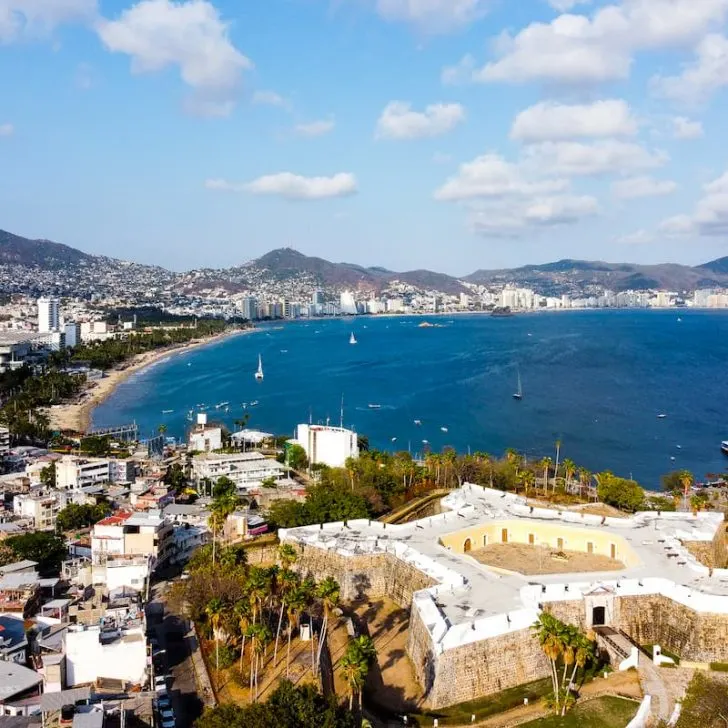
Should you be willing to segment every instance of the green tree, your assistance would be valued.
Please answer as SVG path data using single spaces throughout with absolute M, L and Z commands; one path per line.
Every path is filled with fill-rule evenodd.
M 13 552 L 17 560 L 31 560 L 38 563 L 38 569 L 41 575 L 48 576 L 57 574 L 60 569 L 63 560 L 67 558 L 67 550 L 65 541 L 53 533 L 38 531 L 34 531 L 11 537 L 6 540 L 6 544 Z
M 236 487 L 233 481 L 225 476 L 221 476 L 214 485 L 213 490 L 213 499 L 217 500 L 234 496 L 236 495 Z
M 325 642 L 330 614 L 333 609 L 337 607 L 340 599 L 340 587 L 338 582 L 332 577 L 326 577 L 316 587 L 315 595 L 322 605 L 324 615 L 317 657 L 317 664 L 319 664 L 322 647 Z
M 600 501 L 624 511 L 633 512 L 640 510 L 644 506 L 645 495 L 643 490 L 636 481 L 617 477 L 607 471 L 596 476 L 598 481 L 597 492 Z
M 216 650 L 216 670 L 219 670 L 219 633 L 220 627 L 225 611 L 225 605 L 223 601 L 217 597 L 210 600 L 205 610 L 207 616 L 211 626 Z
M 39 476 L 40 482 L 47 487 L 56 488 L 56 468 L 55 463 L 50 463 L 50 464 L 41 469 Z
M 305 470 L 308 466 L 308 459 L 305 451 L 303 447 L 297 444 L 292 444 L 287 446 L 286 453 L 286 461 L 289 467 L 294 470 L 299 471 Z

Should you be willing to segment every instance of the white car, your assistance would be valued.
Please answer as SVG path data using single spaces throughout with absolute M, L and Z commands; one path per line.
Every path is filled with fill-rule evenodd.
M 170 721 L 174 722 L 175 718 L 174 713 L 171 709 L 160 709 L 160 717 L 163 723 L 164 722 Z
M 174 720 L 163 720 L 161 723 L 161 728 L 176 728 L 176 725 Z
M 165 695 L 161 695 L 156 698 L 156 703 L 158 710 L 162 711 L 169 710 L 171 706 L 171 702 L 169 696 Z
M 158 693 L 162 692 L 166 692 L 167 688 L 167 676 L 163 675 L 155 677 L 154 682 L 154 690 Z

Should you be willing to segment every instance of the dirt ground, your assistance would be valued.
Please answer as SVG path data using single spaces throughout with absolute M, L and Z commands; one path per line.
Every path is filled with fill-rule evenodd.
M 559 552 L 555 549 L 514 543 L 494 544 L 473 551 L 468 554 L 483 564 L 509 570 L 528 575 L 594 572 L 620 570 L 625 568 L 623 563 L 602 555 L 570 551 Z M 556 553 L 564 554 L 565 558 L 555 558 Z
M 377 652 L 377 664 L 371 670 L 366 687 L 367 703 L 375 702 L 390 711 L 403 713 L 414 710 L 420 705 L 423 699 L 423 694 L 406 651 L 409 617 L 407 612 L 388 599 L 378 599 L 353 605 L 353 610 L 347 610 L 359 634 L 367 634 L 373 639 Z M 348 695 L 348 690 L 337 665 L 343 656 L 349 639 L 345 616 L 340 621 L 330 640 L 331 656 L 335 669 L 335 688 L 338 695 Z

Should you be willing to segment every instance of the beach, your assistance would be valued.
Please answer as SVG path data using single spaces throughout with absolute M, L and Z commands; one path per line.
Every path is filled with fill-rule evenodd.
M 48 408 L 51 430 L 70 430 L 76 432 L 85 432 L 89 428 L 93 409 L 111 395 L 118 385 L 134 374 L 172 355 L 176 355 L 197 348 L 212 345 L 234 336 L 251 333 L 256 329 L 246 329 L 223 332 L 210 337 L 139 354 L 117 367 L 106 372 L 100 380 L 88 382 L 87 386 L 76 400 Z

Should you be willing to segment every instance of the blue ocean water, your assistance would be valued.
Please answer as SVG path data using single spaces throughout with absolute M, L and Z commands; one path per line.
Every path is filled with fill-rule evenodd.
M 422 328 L 420 317 L 317 320 L 269 327 L 174 356 L 132 376 L 92 413 L 95 426 L 137 422 L 145 434 L 165 423 L 169 435 L 184 436 L 189 425 L 187 411 L 206 403 L 209 418 L 229 424 L 248 411 L 252 427 L 276 433 L 293 433 L 296 423 L 309 421 L 339 423 L 342 394 L 345 424 L 368 436 L 374 447 L 422 452 L 426 440 L 435 451 L 445 446 L 499 453 L 512 446 L 534 458 L 553 454 L 556 440 L 562 441 L 562 455 L 594 471 L 606 469 L 638 479 L 644 487 L 658 489 L 660 475 L 675 468 L 689 468 L 699 477 L 728 469 L 728 459 L 720 453 L 719 442 L 728 436 L 728 312 L 628 310 L 542 313 L 501 318 L 479 315 L 430 318 L 438 327 Z M 253 380 L 259 352 L 263 358 L 265 381 Z M 524 400 L 514 401 L 518 369 L 522 379 Z M 229 401 L 229 413 L 213 405 Z M 352 329 L 359 343 L 348 344 Z M 244 410 L 241 403 L 259 402 Z

